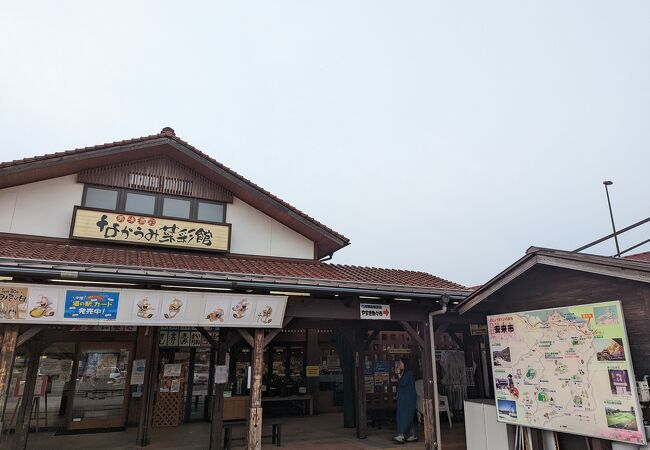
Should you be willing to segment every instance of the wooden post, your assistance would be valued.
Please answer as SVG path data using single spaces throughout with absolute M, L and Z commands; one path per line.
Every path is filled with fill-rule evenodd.
M 542 430 L 533 428 L 529 428 L 531 443 L 531 450 L 544 450 L 544 444 L 543 439 Z
M 40 359 L 41 347 L 39 342 L 32 342 L 29 348 L 29 359 L 25 379 L 24 387 L 20 405 L 16 420 L 16 426 L 15 433 L 12 438 L 11 450 L 25 450 L 27 447 L 27 441 L 32 413 L 33 400 L 33 396 L 36 383 Z
M 190 351 L 189 365 L 188 370 L 186 390 L 186 399 L 184 407 L 184 421 L 189 423 L 191 416 L 191 412 L 193 401 L 193 386 L 195 367 L 196 348 L 191 348 Z
M 153 418 L 153 409 L 156 393 L 158 378 L 159 345 L 160 333 L 160 327 L 148 327 L 149 331 L 147 342 L 149 346 L 149 351 L 146 356 L 144 383 L 142 387 L 142 397 L 140 403 L 141 404 L 136 440 L 136 444 L 140 446 L 147 446 L 150 442 L 150 438 L 149 433 Z
M 356 371 L 356 397 L 357 401 L 356 406 L 356 438 L 363 439 L 367 438 L 367 420 L 366 401 L 365 378 L 365 343 L 363 340 L 363 334 L 359 334 L 357 337 L 357 343 L 358 349 L 355 355 Z
M 0 352 L 0 439 L 2 438 L 4 427 L 4 418 L 9 389 L 10 380 L 14 361 L 19 325 L 9 324 L 4 327 L 2 338 L 2 348 Z
M 424 409 L 423 413 L 425 450 L 435 450 L 439 445 L 436 441 L 436 427 L 439 426 L 436 420 L 436 409 L 434 403 L 434 390 L 437 389 L 437 383 L 434 379 L 434 372 L 432 362 L 432 353 L 429 327 L 427 322 L 421 323 L 424 347 L 422 348 L 423 376 L 423 403 Z
M 261 393 L 263 362 L 264 338 L 264 330 L 259 328 L 255 330 L 252 360 L 252 368 L 251 397 L 250 413 L 248 423 L 247 450 L 261 450 L 262 426 L 262 416 Z
M 224 403 L 223 394 L 225 389 L 226 383 L 220 383 L 215 386 L 213 398 L 211 420 L 210 443 L 209 450 L 222 450 L 224 438 L 223 435 L 223 423 Z M 219 332 L 219 340 L 216 359 L 216 365 L 224 365 L 226 360 L 226 353 L 229 349 L 227 345 L 227 331 L 222 328 Z
M 321 360 L 320 349 L 318 345 L 318 329 L 307 329 L 307 366 L 321 366 Z M 313 397 L 314 410 L 318 411 L 319 407 L 318 397 L 319 387 L 319 377 L 307 377 L 306 380 L 307 393 Z

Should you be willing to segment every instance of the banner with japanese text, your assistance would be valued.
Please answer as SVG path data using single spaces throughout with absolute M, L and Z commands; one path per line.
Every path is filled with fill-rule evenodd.
M 0 323 L 21 323 L 107 325 L 236 327 L 267 328 L 281 328 L 286 306 L 287 296 L 153 290 L 85 287 L 75 286 L 70 288 L 58 285 L 1 283 L 0 288 Z M 189 334 L 187 340 L 198 339 L 198 335 Z

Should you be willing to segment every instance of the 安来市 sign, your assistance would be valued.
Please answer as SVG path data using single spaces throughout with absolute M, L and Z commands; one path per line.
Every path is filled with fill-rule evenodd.
M 287 296 L 233 294 L 105 288 L 91 288 L 75 287 L 70 289 L 57 285 L 15 284 L 0 284 L 0 323 L 82 324 L 87 325 L 99 325 L 162 326 L 245 327 L 258 328 L 281 328 L 287 301 Z M 189 332 L 188 345 L 192 344 L 192 336 Z
M 498 420 L 505 423 L 638 444 L 646 444 L 642 411 L 639 404 L 629 345 L 621 303 L 617 301 L 576 305 L 542 310 L 519 312 L 487 316 L 487 320 Z

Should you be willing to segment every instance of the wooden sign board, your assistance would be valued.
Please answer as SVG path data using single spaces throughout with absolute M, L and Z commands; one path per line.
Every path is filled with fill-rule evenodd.
M 220 224 L 164 218 L 86 208 L 75 206 L 73 216 L 70 235 L 71 239 L 91 240 L 134 245 L 144 245 L 224 252 L 229 252 L 231 224 Z

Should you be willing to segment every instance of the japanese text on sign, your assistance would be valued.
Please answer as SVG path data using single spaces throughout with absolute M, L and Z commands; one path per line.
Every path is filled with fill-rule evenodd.
M 142 244 L 224 251 L 228 250 L 229 233 L 230 229 L 228 225 L 203 223 L 118 213 L 107 211 L 88 210 L 76 207 L 71 237 L 104 240 L 126 243 L 138 243 Z
M 391 316 L 390 305 L 374 304 L 360 303 L 360 319 L 377 320 L 390 320 Z
M 119 293 L 115 292 L 101 292 L 85 291 L 67 290 L 66 295 L 64 317 L 67 318 L 90 319 L 115 320 L 117 315 L 119 297 Z

